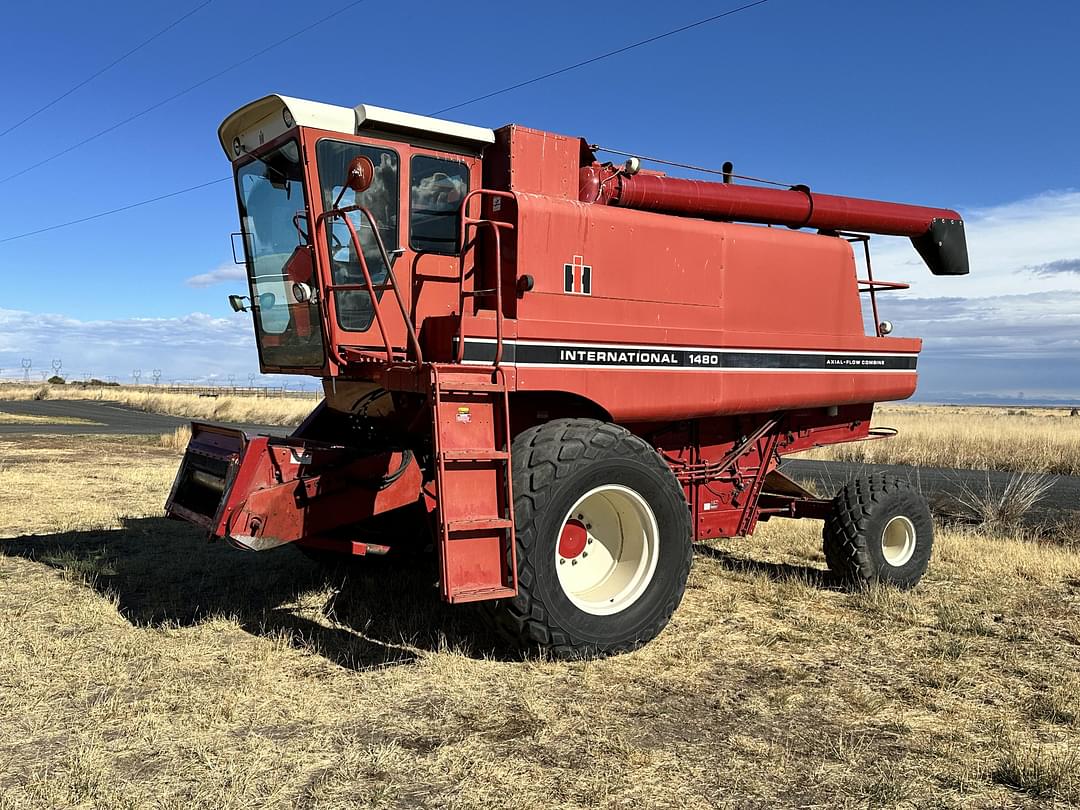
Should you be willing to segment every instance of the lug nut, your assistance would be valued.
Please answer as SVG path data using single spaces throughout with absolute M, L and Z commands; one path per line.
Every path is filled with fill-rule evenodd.
M 585 551 L 583 551 L 581 555 L 583 558 L 586 557 L 587 557 L 587 552 Z
M 575 559 L 571 561 L 572 566 L 573 565 L 577 565 L 577 562 L 579 562 Z
M 587 544 L 591 544 L 593 543 L 593 539 L 591 537 L 587 539 Z
M 561 565 L 565 564 L 566 560 L 565 558 L 560 558 L 559 560 L 559 564 Z

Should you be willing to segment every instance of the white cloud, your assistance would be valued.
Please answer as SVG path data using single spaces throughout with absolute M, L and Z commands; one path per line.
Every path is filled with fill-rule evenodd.
M 226 282 L 241 281 L 246 279 L 246 269 L 242 266 L 229 263 L 221 266 L 209 272 L 195 275 L 186 279 L 185 283 L 190 287 L 203 288 Z
M 873 240 L 874 278 L 911 283 L 909 291 L 881 294 L 878 299 L 881 317 L 894 323 L 895 334 L 924 337 L 924 350 L 920 365 L 919 398 L 960 398 L 974 393 L 1055 397 L 1080 397 L 1080 241 L 1080 191 L 1064 189 L 999 206 L 963 211 L 970 256 L 970 275 L 954 277 L 932 277 L 907 239 L 878 237 Z
M 197 313 L 170 318 L 141 318 L 85 321 L 58 314 L 41 314 L 0 308 L 0 365 L 6 378 L 21 373 L 21 358 L 32 358 L 35 380 L 40 370 L 50 368 L 52 359 L 62 359 L 64 375 L 80 377 L 86 372 L 102 378 L 112 375 L 123 381 L 129 380 L 133 369 L 141 368 L 145 381 L 155 367 L 162 370 L 162 379 L 202 380 L 227 378 L 230 373 L 243 380 L 258 367 L 250 316 L 218 317 Z
M 896 325 L 896 334 L 923 337 L 924 349 L 919 364 L 920 375 L 919 396 L 925 399 L 954 399 L 977 393 L 1014 396 L 1019 391 L 1045 398 L 1080 398 L 1080 290 L 1060 290 L 1051 294 L 1033 293 L 975 298 L 946 297 L 878 299 L 884 316 Z
M 872 242 L 875 277 L 912 283 L 910 294 L 925 297 L 949 296 L 978 297 L 1040 292 L 1050 294 L 1062 289 L 1080 290 L 1080 272 L 1053 271 L 1072 266 L 1080 254 L 1080 190 L 1051 191 L 1035 197 L 993 207 L 962 211 L 969 248 L 971 273 L 957 277 L 934 277 L 919 259 L 908 239 L 876 237 Z M 1051 272 L 1032 272 L 1035 268 Z

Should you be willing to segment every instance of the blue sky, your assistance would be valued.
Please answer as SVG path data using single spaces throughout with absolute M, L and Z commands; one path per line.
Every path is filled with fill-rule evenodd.
M 514 121 L 645 154 L 715 166 L 730 158 L 745 173 L 803 183 L 827 192 L 956 207 L 968 217 L 974 269 L 965 279 L 932 279 L 905 241 L 879 240 L 877 275 L 916 282 L 906 299 L 882 306 L 901 332 L 927 337 L 921 389 L 926 397 L 971 394 L 1080 397 L 1080 156 L 1077 139 L 1075 34 L 1080 28 L 1080 6 L 1064 2 L 818 2 L 771 0 L 762 6 L 537 84 L 455 110 L 446 117 L 491 127 Z M 364 2 L 67 155 L 10 180 L 3 179 L 202 80 L 351 3 L 213 0 L 167 33 L 37 117 L 0 138 L 0 239 L 229 175 L 229 166 L 216 141 L 216 126 L 231 110 L 271 91 L 350 106 L 366 102 L 425 114 L 740 4 L 683 1 L 520 4 L 500 2 Z M 232 190 L 225 182 L 115 216 L 0 244 L 0 367 L 6 377 L 27 356 L 39 368 L 60 356 L 68 373 L 128 376 L 133 367 L 162 369 L 164 378 L 247 376 L 256 366 L 249 320 L 228 311 L 224 296 L 244 286 L 230 276 L 229 234 L 237 220 Z M 17 4 L 5 11 L 6 47 L 1 52 L 0 132 L 202 2 Z

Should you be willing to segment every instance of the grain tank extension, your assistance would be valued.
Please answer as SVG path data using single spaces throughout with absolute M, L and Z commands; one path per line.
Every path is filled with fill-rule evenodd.
M 425 533 L 437 557 L 439 594 L 451 603 L 476 602 L 504 636 L 565 656 L 632 650 L 660 632 L 683 595 L 695 541 L 751 534 L 759 521 L 781 518 L 822 518 L 825 559 L 839 578 L 854 583 L 881 580 L 912 587 L 926 570 L 932 543 L 931 520 L 923 498 L 896 479 L 876 473 L 849 483 L 832 499 L 817 498 L 777 470 L 782 456 L 837 442 L 887 437 L 870 426 L 874 402 L 905 399 L 915 391 L 920 339 L 890 336 L 891 326 L 878 318 L 879 294 L 907 286 L 872 278 L 868 234 L 906 235 L 935 275 L 968 273 L 963 221 L 955 211 L 821 194 L 804 186 L 782 188 L 678 178 L 642 168 L 638 159 L 609 164 L 585 140 L 512 125 L 493 130 L 363 105 L 351 109 L 274 95 L 245 106 L 225 119 L 218 136 L 234 170 L 249 290 L 229 298 L 235 309 L 251 313 L 263 372 L 317 376 L 326 398 L 290 437 L 248 436 L 232 428 L 196 423 L 166 510 L 243 549 L 262 551 L 293 542 L 310 555 L 395 554 Z

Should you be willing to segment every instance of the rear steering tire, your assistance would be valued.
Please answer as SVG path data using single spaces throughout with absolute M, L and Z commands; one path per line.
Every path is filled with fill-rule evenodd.
M 860 587 L 881 581 L 903 589 L 913 588 L 927 571 L 933 543 L 932 519 L 926 500 L 904 480 L 885 474 L 875 474 L 850 481 L 835 497 L 823 530 L 823 547 L 828 567 L 846 584 Z
M 557 657 L 601 656 L 632 650 L 659 635 L 682 598 L 692 559 L 690 514 L 682 489 L 666 462 L 652 447 L 620 426 L 589 419 L 561 419 L 523 431 L 512 445 L 515 522 L 517 544 L 518 596 L 482 606 L 499 633 L 522 646 L 542 647 Z

